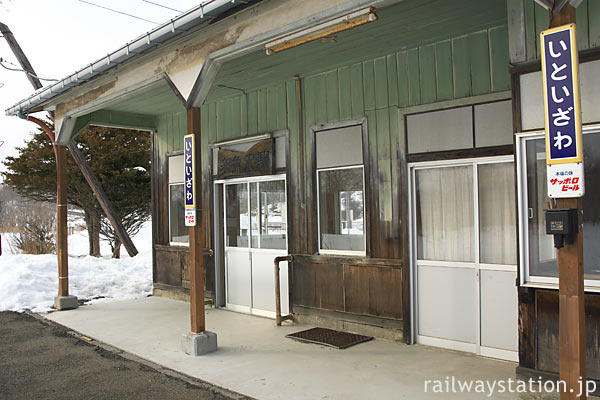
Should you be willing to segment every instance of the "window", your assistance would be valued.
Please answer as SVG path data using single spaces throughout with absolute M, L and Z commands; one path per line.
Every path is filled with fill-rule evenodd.
M 520 185 L 521 215 L 521 247 L 523 271 L 522 278 L 524 283 L 558 284 L 558 269 L 556 251 L 553 245 L 553 237 L 546 234 L 544 210 L 550 207 L 551 199 L 547 197 L 545 139 L 542 133 L 519 135 L 518 156 L 520 164 L 521 187 Z M 600 189 L 594 183 L 595 179 L 600 173 L 600 132 L 587 130 L 583 136 L 583 141 L 586 189 L 583 201 L 584 212 L 583 218 L 584 277 L 586 287 L 600 287 L 600 247 L 596 244 L 600 243 Z
M 184 197 L 184 188 L 183 184 L 184 178 L 184 174 L 183 155 L 173 156 L 168 158 L 169 178 L 168 194 L 169 198 L 169 242 L 172 244 L 182 245 L 189 244 L 189 228 L 185 226 Z
M 169 220 L 170 224 L 169 237 L 170 242 L 176 244 L 185 243 L 185 244 L 189 243 L 189 228 L 185 226 L 184 211 L 184 190 L 183 183 L 169 184 Z
M 319 248 L 321 253 L 331 253 L 364 254 L 366 245 L 364 225 L 365 217 L 364 182 L 364 171 L 362 153 L 362 128 L 359 124 L 354 126 L 325 130 L 316 132 L 318 211 L 319 241 Z

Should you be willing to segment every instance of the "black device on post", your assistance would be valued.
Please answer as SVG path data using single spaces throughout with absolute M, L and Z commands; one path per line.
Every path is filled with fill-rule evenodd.
M 573 244 L 575 235 L 578 233 L 578 209 L 568 209 L 564 208 L 562 209 L 555 209 L 545 210 L 546 224 L 546 233 L 554 235 L 554 246 L 558 249 L 563 248 L 565 239 L 567 244 Z

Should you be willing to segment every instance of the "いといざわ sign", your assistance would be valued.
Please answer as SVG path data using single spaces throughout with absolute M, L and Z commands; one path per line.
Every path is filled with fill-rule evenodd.
M 185 226 L 196 226 L 196 213 L 195 190 L 195 151 L 194 134 L 189 134 L 184 136 L 184 167 L 185 171 L 184 178 L 184 194 L 185 216 Z
M 583 147 L 581 129 L 581 116 L 579 94 L 578 69 L 578 58 L 575 34 L 575 24 L 569 24 L 541 32 L 542 68 L 545 114 L 548 197 L 568 198 L 584 196 L 584 186 Z

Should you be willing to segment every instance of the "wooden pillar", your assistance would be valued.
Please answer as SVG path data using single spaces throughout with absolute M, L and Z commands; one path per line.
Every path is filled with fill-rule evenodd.
M 585 297 L 584 290 L 583 241 L 582 218 L 583 198 L 569 198 L 567 199 L 557 199 L 557 208 L 575 208 L 579 211 L 578 216 L 579 229 L 573 244 L 565 243 L 564 247 L 558 250 L 559 282 L 559 359 L 560 379 L 566 383 L 566 392 L 562 392 L 560 396 L 561 400 L 570 399 L 586 399 L 586 357 L 585 353 L 586 347 L 585 317 L 584 302 Z M 576 15 L 575 8 L 568 4 L 558 13 L 550 12 L 551 28 L 576 22 Z
M 191 324 L 191 333 L 200 333 L 205 331 L 204 289 L 205 285 L 205 273 L 203 259 L 204 235 L 202 193 L 201 144 L 201 131 L 200 108 L 194 107 L 187 111 L 187 134 L 194 134 L 195 154 L 195 197 L 197 206 L 196 217 L 196 226 L 189 227 L 190 239 L 190 255 L 189 266 L 190 288 Z
M 57 217 L 56 221 L 57 243 L 58 270 L 59 282 L 58 296 L 69 296 L 68 270 L 67 221 L 67 193 L 66 158 L 66 149 L 64 146 L 54 145 L 57 169 Z

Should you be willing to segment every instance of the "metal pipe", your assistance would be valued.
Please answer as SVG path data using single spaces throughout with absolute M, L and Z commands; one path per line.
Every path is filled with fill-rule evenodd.
M 275 297 L 276 319 L 276 325 L 280 326 L 283 321 L 292 319 L 292 315 L 290 314 L 283 316 L 281 314 L 280 288 L 280 268 L 279 263 L 283 261 L 292 262 L 294 257 L 291 255 L 286 256 L 281 256 L 275 257 L 274 262 L 275 288 Z
M 87 81 L 135 57 L 140 54 L 177 36 L 182 32 L 186 32 L 201 24 L 206 17 L 215 18 L 225 11 L 238 5 L 230 0 L 210 0 L 174 18 L 128 43 L 104 57 L 92 63 L 61 80 L 49 86 L 45 87 L 6 110 L 6 115 L 16 115 L 23 110 L 28 110 L 80 83 Z

